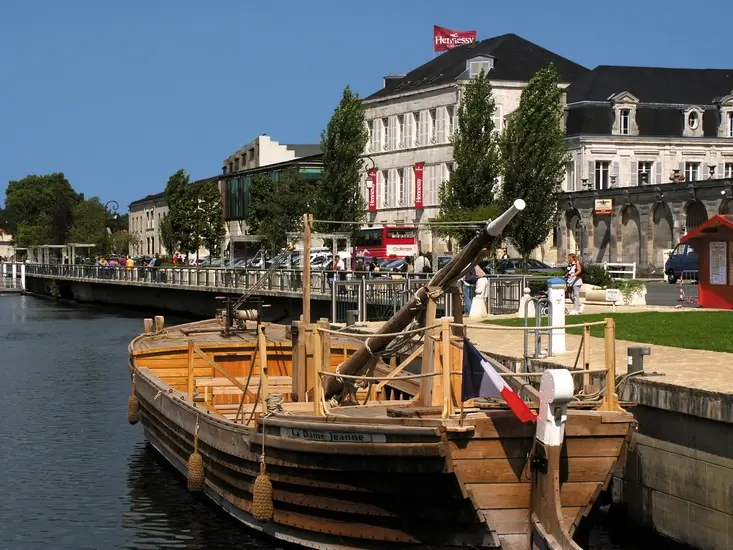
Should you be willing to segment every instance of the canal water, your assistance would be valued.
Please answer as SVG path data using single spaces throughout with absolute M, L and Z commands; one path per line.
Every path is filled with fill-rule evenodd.
M 127 366 L 127 343 L 141 331 L 143 314 L 117 307 L 89 307 L 62 304 L 34 297 L 8 296 L 0 298 L 0 375 L 4 406 L 0 421 L 0 550 L 111 550 L 118 549 L 151 550 L 166 549 L 203 550 L 260 549 L 274 550 L 284 545 L 256 536 L 203 499 L 188 492 L 183 479 L 164 464 L 145 443 L 140 426 L 129 426 L 126 417 L 126 406 L 131 387 Z M 602 518 L 594 518 L 587 550 L 641 550 L 651 547 L 673 549 L 671 541 L 653 537 L 642 542 L 639 534 L 624 529 L 610 530 Z M 167 324 L 183 321 L 168 317 Z

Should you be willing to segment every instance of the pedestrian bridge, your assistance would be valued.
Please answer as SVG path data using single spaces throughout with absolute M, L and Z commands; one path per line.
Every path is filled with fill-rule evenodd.
M 266 303 L 286 299 L 292 301 L 302 301 L 306 283 L 303 271 L 298 269 L 254 270 L 250 269 L 173 266 L 150 267 L 144 266 L 123 267 L 55 264 L 23 264 L 25 275 L 31 285 L 33 280 L 53 281 L 56 286 L 63 282 L 125 289 L 128 296 L 133 289 L 146 290 L 148 297 L 150 290 L 172 290 L 194 292 L 198 295 L 206 294 L 212 297 L 224 295 L 240 295 L 246 292 Z M 331 322 L 346 322 L 348 311 L 353 321 L 378 321 L 390 318 L 416 290 L 425 284 L 427 277 L 385 273 L 353 272 L 344 273 L 344 278 L 334 281 L 334 271 L 312 271 L 309 284 L 311 303 L 322 302 L 321 312 L 328 308 Z M 77 297 L 83 293 L 75 293 L 73 299 L 84 300 Z

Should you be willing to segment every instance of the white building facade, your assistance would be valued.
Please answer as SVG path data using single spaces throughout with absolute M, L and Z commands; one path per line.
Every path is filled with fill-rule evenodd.
M 457 123 L 457 114 L 463 86 L 484 71 L 492 84 L 496 108 L 493 124 L 501 132 L 506 125 L 507 116 L 519 107 L 522 90 L 536 70 L 552 62 L 570 76 L 582 74 L 586 69 L 514 35 L 505 35 L 451 51 L 404 75 L 385 76 L 384 88 L 363 100 L 364 115 L 370 137 L 365 152 L 366 161 L 362 184 L 362 193 L 368 205 L 368 224 L 375 226 L 424 224 L 439 214 L 439 192 L 441 184 L 449 179 L 454 163 L 451 138 Z M 421 226 L 418 232 L 420 248 L 424 251 L 445 252 L 448 245 L 444 240 L 433 236 L 428 228 Z M 534 55 L 533 62 L 524 67 L 511 66 L 516 50 Z M 569 85 L 569 77 L 563 86 Z

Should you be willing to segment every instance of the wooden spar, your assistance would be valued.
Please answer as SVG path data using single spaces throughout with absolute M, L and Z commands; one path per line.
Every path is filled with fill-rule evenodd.
M 310 303 L 311 291 L 310 287 L 311 275 L 311 261 L 310 257 L 311 243 L 311 236 L 312 214 L 303 214 L 304 232 L 303 265 L 303 320 L 306 325 L 310 324 Z
M 391 318 L 350 357 L 338 368 L 340 373 L 350 375 L 359 375 L 365 369 L 373 354 L 383 351 L 395 337 L 392 336 L 379 337 L 379 334 L 397 333 L 405 330 L 417 315 L 428 302 L 428 287 L 437 287 L 443 291 L 455 284 L 465 270 L 476 262 L 483 250 L 493 243 L 512 219 L 525 208 L 525 202 L 518 198 L 510 208 L 494 220 L 487 224 L 485 228 L 424 286 L 417 290 L 410 301 L 406 304 Z M 332 376 L 325 385 L 325 398 L 329 399 L 342 392 L 343 382 Z

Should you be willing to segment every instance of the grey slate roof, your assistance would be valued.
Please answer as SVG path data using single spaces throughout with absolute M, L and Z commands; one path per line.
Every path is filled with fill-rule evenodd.
M 649 67 L 599 66 L 572 83 L 567 90 L 568 100 L 567 135 L 610 135 L 613 123 L 614 113 L 609 98 L 622 92 L 629 92 L 639 100 L 636 117 L 640 136 L 659 137 L 680 137 L 683 133 L 684 120 L 681 110 L 682 106 L 699 106 L 703 108 L 703 129 L 705 137 L 716 137 L 720 116 L 713 103 L 718 99 L 730 94 L 733 89 L 733 70 L 715 69 L 682 69 Z
M 467 60 L 481 55 L 494 57 L 494 67 L 490 73 L 491 80 L 516 81 L 528 82 L 536 72 L 552 63 L 560 75 L 562 82 L 570 83 L 587 73 L 588 69 L 537 45 L 515 34 L 506 34 L 452 49 L 446 52 L 407 73 L 403 78 L 388 78 L 385 88 L 370 95 L 366 99 L 377 99 L 397 93 L 407 92 L 454 82 L 465 72 Z
M 613 66 L 601 65 L 581 76 L 568 87 L 568 103 L 583 101 L 606 101 L 610 96 L 626 91 L 632 94 L 643 103 L 658 103 L 696 105 L 712 105 L 715 99 L 729 95 L 733 89 L 733 69 L 690 69 L 643 67 Z
M 319 154 L 322 152 L 320 144 L 285 144 L 286 148 L 294 152 L 297 158 L 311 156 Z

